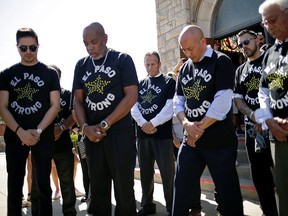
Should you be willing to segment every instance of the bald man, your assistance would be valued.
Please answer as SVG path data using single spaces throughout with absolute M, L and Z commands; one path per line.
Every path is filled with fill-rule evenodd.
M 89 56 L 79 60 L 75 68 L 73 88 L 74 94 L 74 108 L 76 116 L 82 132 L 85 136 L 86 153 L 89 172 L 91 183 L 91 200 L 87 212 L 92 215 L 103 215 L 107 216 L 111 215 L 111 184 L 113 179 L 116 203 L 115 215 L 120 216 L 136 216 L 136 205 L 133 186 L 134 186 L 134 168 L 136 156 L 136 149 L 130 109 L 137 102 L 138 88 L 138 79 L 134 63 L 131 57 L 127 54 L 110 49 L 106 45 L 108 37 L 102 25 L 96 22 L 86 27 L 83 32 L 83 41 Z
M 238 176 L 235 166 L 237 154 L 237 139 L 231 117 L 232 115 L 231 110 L 235 71 L 231 60 L 224 54 L 213 50 L 210 45 L 207 46 L 203 33 L 200 27 L 195 25 L 188 25 L 182 30 L 179 37 L 179 44 L 188 59 L 181 68 L 179 73 L 177 90 L 173 100 L 175 113 L 181 122 L 185 130 L 185 134 L 184 141 L 179 150 L 175 180 L 174 185 L 173 216 L 186 216 L 184 215 L 200 216 L 201 212 L 194 210 L 193 206 L 197 206 L 200 201 L 200 178 L 206 166 L 208 167 L 215 184 L 216 198 L 218 205 L 217 209 L 220 215 L 229 216 L 243 216 L 243 209 L 242 198 L 240 190 Z M 189 215 L 189 209 L 192 204 L 192 208 Z

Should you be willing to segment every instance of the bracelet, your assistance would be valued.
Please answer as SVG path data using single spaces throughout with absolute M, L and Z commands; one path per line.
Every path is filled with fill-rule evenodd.
M 253 110 L 249 116 L 250 119 L 253 120 L 252 117 L 254 115 L 254 111 Z
M 18 125 L 15 131 L 16 135 L 18 130 L 19 130 L 20 126 L 21 125 Z
M 86 123 L 85 123 L 82 125 L 81 134 L 84 134 L 84 128 L 89 125 Z
M 66 129 L 65 124 L 64 126 L 63 124 L 59 126 L 62 132 L 63 131 Z

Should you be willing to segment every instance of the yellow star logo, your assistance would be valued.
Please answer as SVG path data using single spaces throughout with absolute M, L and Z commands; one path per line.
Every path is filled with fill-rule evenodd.
M 186 96 L 187 99 L 196 98 L 194 99 L 199 100 L 200 92 L 207 87 L 205 86 L 200 85 L 200 80 L 196 80 L 193 84 L 193 85 L 186 88 L 184 88 L 184 92 Z
M 38 89 L 32 88 L 30 83 L 27 83 L 26 86 L 22 87 L 24 88 L 18 88 L 14 90 L 18 93 L 18 95 L 17 100 L 21 99 L 26 98 L 32 101 L 33 99 L 33 94 L 39 91 Z
M 89 95 L 96 91 L 97 92 L 103 94 L 104 94 L 104 87 L 105 87 L 112 81 L 101 80 L 101 78 L 99 74 L 98 76 L 94 81 L 85 83 L 85 85 L 88 89 L 88 95 Z
M 141 97 L 143 101 L 142 100 L 141 104 L 147 102 L 151 104 L 153 100 L 153 99 L 157 97 L 156 95 L 153 95 L 151 91 L 148 91 L 146 95 L 144 95 Z
M 282 68 L 277 71 L 277 72 L 272 74 L 268 76 L 268 79 L 271 83 L 269 87 L 270 90 L 277 87 L 283 90 L 284 90 L 284 80 L 286 80 L 288 75 L 284 73 L 283 72 L 283 66 Z
M 249 80 L 250 81 L 244 84 L 247 88 L 247 93 L 253 90 L 254 89 L 258 90 L 259 88 L 259 86 L 260 78 L 257 78 L 254 76 Z

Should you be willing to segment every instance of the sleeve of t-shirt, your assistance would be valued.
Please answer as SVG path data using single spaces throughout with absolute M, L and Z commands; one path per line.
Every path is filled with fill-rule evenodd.
M 6 85 L 5 84 L 6 82 L 4 80 L 4 71 L 1 71 L 0 74 L 0 90 L 6 90 Z
M 183 96 L 184 96 L 183 91 L 181 85 L 181 81 L 183 74 L 183 70 L 180 70 L 177 80 L 176 89 L 176 95 Z
M 138 85 L 138 78 L 136 70 L 135 65 L 132 58 L 127 54 L 122 53 L 120 56 L 120 66 L 122 78 L 122 83 L 123 87 L 131 86 L 134 85 Z
M 81 80 L 80 76 L 83 69 L 84 59 L 82 59 L 78 61 L 75 67 L 74 72 L 73 84 L 72 89 L 72 94 L 74 94 L 74 91 L 77 89 L 82 89 L 82 86 L 80 80 Z
M 243 66 L 242 64 L 241 66 L 239 66 L 236 70 L 235 76 L 235 80 L 234 93 L 237 94 L 243 94 L 241 86 L 241 80 L 240 80 L 242 72 Z
M 267 72 L 265 71 L 265 67 L 266 67 L 269 54 L 269 51 L 267 51 L 264 56 L 263 58 L 262 65 L 262 70 L 263 68 L 262 74 L 259 85 L 260 89 L 261 87 L 265 88 L 268 88 L 267 76 Z
M 54 91 L 56 90 L 60 91 L 61 89 L 60 85 L 60 81 L 56 71 L 54 69 L 50 69 L 51 71 L 52 80 L 51 83 L 50 87 L 50 91 Z
M 222 55 L 218 57 L 218 58 L 215 69 L 216 71 L 215 75 L 216 77 L 215 85 L 216 91 L 218 91 L 228 89 L 234 89 L 235 77 L 235 70 L 232 62 L 230 58 L 225 55 Z

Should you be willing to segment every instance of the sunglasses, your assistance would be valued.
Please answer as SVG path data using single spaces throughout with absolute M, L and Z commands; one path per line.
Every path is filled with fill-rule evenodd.
M 35 52 L 37 49 L 37 45 L 32 45 L 28 46 L 24 45 L 20 45 L 22 46 L 19 46 L 19 48 L 21 52 L 25 52 L 29 49 L 31 52 Z
M 254 39 L 257 39 L 255 38 L 250 38 L 246 40 L 241 43 L 238 44 L 238 46 L 241 50 L 245 44 L 245 46 L 249 45 L 250 41 Z

